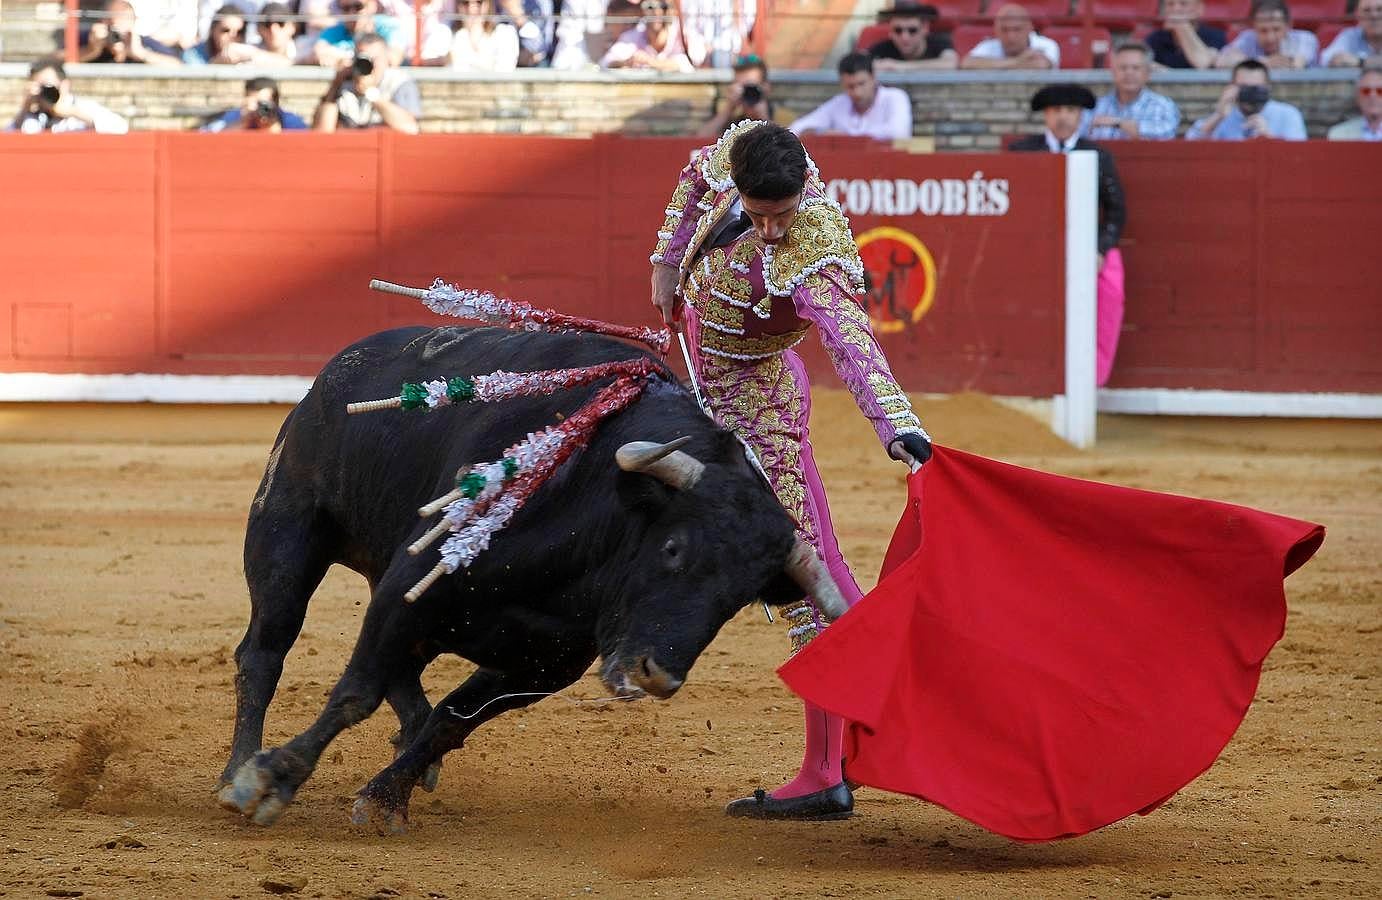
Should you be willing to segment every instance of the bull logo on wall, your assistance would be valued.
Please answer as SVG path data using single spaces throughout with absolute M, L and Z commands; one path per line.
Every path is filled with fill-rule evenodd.
M 865 270 L 866 293 L 864 304 L 876 333 L 896 333 L 921 320 L 933 303 L 936 283 L 936 272 L 933 258 L 923 243 L 910 233 L 895 227 L 879 227 L 858 235 L 856 242 Z

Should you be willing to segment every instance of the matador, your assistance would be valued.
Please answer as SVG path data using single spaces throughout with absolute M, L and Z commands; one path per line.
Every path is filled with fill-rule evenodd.
M 840 552 L 809 440 L 810 385 L 803 360 L 792 350 L 814 326 L 836 370 L 892 457 L 918 465 L 931 455 L 930 440 L 890 370 L 857 297 L 863 290 L 864 270 L 845 215 L 825 191 L 819 172 L 795 134 L 775 124 L 751 119 L 730 128 L 717 143 L 697 151 L 681 174 L 653 252 L 652 301 L 670 327 L 683 329 L 693 349 L 691 363 L 709 413 L 751 448 L 778 498 L 794 520 L 799 534 L 816 548 L 849 604 L 863 596 Z M 847 818 L 853 812 L 853 796 L 842 775 L 842 720 L 808 703 L 805 710 L 805 753 L 799 774 L 786 785 L 729 803 L 727 814 L 757 818 L 819 820 Z M 826 627 L 810 597 L 785 612 L 794 653 Z

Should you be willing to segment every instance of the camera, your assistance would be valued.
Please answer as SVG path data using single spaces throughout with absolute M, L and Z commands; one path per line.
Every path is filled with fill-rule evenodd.
M 55 105 L 59 100 L 61 96 L 61 92 L 59 87 L 55 85 L 45 85 L 40 88 L 38 96 L 45 104 L 50 106 Z
M 1236 102 L 1239 109 L 1245 117 L 1256 115 L 1262 111 L 1270 97 L 1270 88 L 1265 85 L 1246 85 L 1239 88 Z
M 351 66 L 354 76 L 359 77 L 368 76 L 372 74 L 374 70 L 374 63 L 372 59 L 366 57 L 356 56 L 352 61 Z
M 764 97 L 762 87 L 756 83 L 745 83 L 742 88 L 742 102 L 747 106 L 752 106 L 756 105 L 762 101 Z
M 254 116 L 265 123 L 271 123 L 277 120 L 278 116 L 278 109 L 271 101 L 261 100 L 256 103 Z

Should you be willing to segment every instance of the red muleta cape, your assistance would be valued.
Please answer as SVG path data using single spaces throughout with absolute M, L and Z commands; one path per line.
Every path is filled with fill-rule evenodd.
M 1034 471 L 937 446 L 933 459 L 909 479 L 909 502 L 888 550 L 879 586 L 778 671 L 794 693 L 848 720 L 845 752 L 850 780 L 934 802 L 991 831 L 1021 841 L 1041 841 L 1079 835 L 1159 805 L 1211 765 L 1239 726 L 1253 698 L 1265 655 L 1283 634 L 1286 610 L 1282 579 L 1310 559 L 1324 539 L 1324 527 L 1239 506 L 1101 484 Z

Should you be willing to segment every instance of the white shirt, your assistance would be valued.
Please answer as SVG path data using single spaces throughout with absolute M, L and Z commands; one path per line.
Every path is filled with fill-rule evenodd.
M 72 103 L 95 124 L 90 125 L 81 118 L 71 117 L 52 120 L 44 113 L 25 113 L 4 130 L 38 135 L 46 130 L 55 133 L 77 132 L 91 130 L 103 134 L 126 134 L 129 130 L 128 123 L 123 117 L 105 107 L 96 101 L 76 96 Z
M 1060 68 L 1060 53 L 1059 46 L 1054 40 L 1040 35 L 1034 31 L 1029 34 L 1028 47 L 1039 51 L 1051 61 L 1053 68 Z M 981 59 L 1001 60 L 1007 58 L 1003 50 L 1001 42 L 998 38 L 994 37 L 983 40 L 971 50 L 968 56 Z
M 1064 142 L 1058 141 L 1049 129 L 1045 131 L 1045 139 L 1049 150 L 1054 153 L 1067 153 L 1073 151 L 1080 137 L 1079 129 Z
M 808 132 L 817 132 L 870 137 L 882 140 L 906 139 L 912 137 L 912 107 L 909 95 L 901 89 L 880 85 L 872 105 L 862 113 L 857 112 L 851 99 L 844 93 L 836 95 L 811 112 L 795 120 L 788 128 L 798 136 Z
M 488 72 L 508 72 L 516 69 L 519 53 L 518 33 L 513 26 L 505 21 L 494 25 L 493 30 L 487 33 L 481 32 L 477 37 L 464 27 L 454 32 L 450 49 L 449 65 L 454 71 Z

